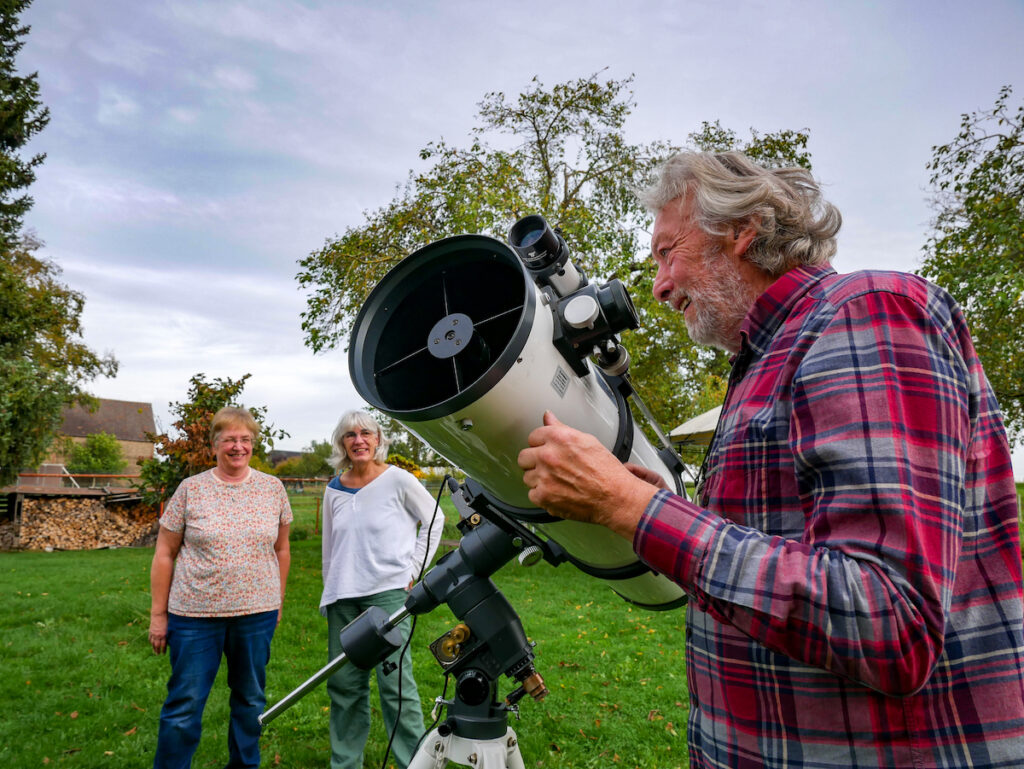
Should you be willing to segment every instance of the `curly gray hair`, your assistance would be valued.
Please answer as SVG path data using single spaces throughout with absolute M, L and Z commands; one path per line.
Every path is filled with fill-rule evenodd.
M 843 220 L 837 208 L 823 199 L 820 188 L 806 169 L 799 167 L 770 169 L 757 165 L 741 152 L 730 151 L 721 153 L 680 152 L 660 165 L 655 183 L 638 193 L 638 199 L 649 211 L 655 214 L 677 199 L 680 206 L 692 199 L 695 222 L 709 237 L 724 237 L 733 227 L 751 225 L 756 229 L 756 237 L 744 256 L 775 278 L 797 265 L 826 265 L 837 250 L 835 238 Z

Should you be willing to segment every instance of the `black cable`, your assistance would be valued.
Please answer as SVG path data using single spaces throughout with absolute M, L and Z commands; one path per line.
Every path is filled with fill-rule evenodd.
M 388 760 L 401 715 L 402 707 L 402 669 L 407 651 L 415 632 L 418 616 L 414 615 L 412 621 L 410 632 L 402 648 L 397 666 L 398 682 L 398 700 L 395 720 L 392 726 L 383 760 L 380 769 L 386 769 Z M 427 545 L 416 581 L 420 581 L 424 574 L 429 556 L 429 544 L 432 531 L 440 506 L 440 500 L 446 485 L 447 481 L 450 476 L 446 474 L 441 483 L 435 502 L 435 506 L 427 532 L 426 540 Z M 446 674 L 445 691 L 447 687 L 447 676 Z
M 386 769 L 388 760 L 401 715 L 402 707 L 402 668 L 407 650 L 415 631 L 418 617 L 413 616 L 410 632 L 405 644 L 403 645 L 398 662 L 397 671 L 393 671 L 398 673 L 398 700 L 395 719 L 394 723 L 391 728 L 389 738 L 381 767 Z
M 417 742 L 415 750 L 413 751 L 414 755 L 419 749 L 426 736 L 435 729 L 440 720 L 441 716 L 442 708 L 434 706 L 437 713 L 431 723 L 426 729 Z M 447 690 L 450 678 L 450 673 L 445 672 L 444 677 L 444 682 L 441 697 L 441 701 L 445 700 L 447 694 Z

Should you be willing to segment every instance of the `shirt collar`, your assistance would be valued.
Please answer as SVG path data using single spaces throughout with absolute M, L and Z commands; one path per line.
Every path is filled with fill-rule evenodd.
M 756 301 L 741 326 L 742 349 L 749 349 L 759 356 L 765 352 L 776 332 L 793 308 L 802 297 L 813 289 L 826 277 L 837 272 L 830 264 L 819 266 L 799 266 L 788 271 L 778 278 Z

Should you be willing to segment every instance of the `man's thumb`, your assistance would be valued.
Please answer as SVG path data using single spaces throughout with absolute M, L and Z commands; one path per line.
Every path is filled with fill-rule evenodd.
M 552 411 L 546 410 L 543 417 L 543 424 L 546 426 L 561 425 L 562 423 L 555 416 Z

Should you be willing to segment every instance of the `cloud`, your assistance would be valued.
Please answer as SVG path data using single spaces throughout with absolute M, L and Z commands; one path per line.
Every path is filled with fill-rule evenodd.
M 327 21 L 338 16 L 342 6 L 314 8 L 295 2 L 230 2 L 210 3 L 205 2 L 175 2 L 168 5 L 166 13 L 175 23 L 201 29 L 204 34 L 268 45 L 285 52 L 300 53 L 330 49 L 332 34 L 339 27 Z
M 136 100 L 126 93 L 112 86 L 106 86 L 101 89 L 96 112 L 96 120 L 103 126 L 116 126 L 131 122 L 140 114 L 140 106 Z
M 64 164 L 46 169 L 49 181 L 47 205 L 59 203 L 65 214 L 84 219 L 137 224 L 144 221 L 172 224 L 184 220 L 214 220 L 222 218 L 223 205 L 219 200 L 199 195 L 184 197 L 171 190 L 154 186 L 146 181 L 120 175 L 113 167 L 101 165 L 87 166 Z
M 249 405 L 267 406 L 270 420 L 295 436 L 278 446 L 298 449 L 315 439 L 325 439 L 340 412 L 360 402 L 348 379 L 346 355 L 338 351 L 316 356 L 303 346 L 297 317 L 302 301 L 295 291 L 281 291 L 280 280 L 214 267 L 198 273 L 194 269 L 119 267 L 92 264 L 83 254 L 59 254 L 66 281 L 87 295 L 83 320 L 86 342 L 94 349 L 113 352 L 122 364 L 115 380 L 96 380 L 88 389 L 97 395 L 152 403 L 162 426 L 168 428 L 172 420 L 167 404 L 185 399 L 190 376 L 201 373 L 208 378 L 237 378 L 250 373 L 243 399 Z
M 165 56 L 164 50 L 159 46 L 139 40 L 136 36 L 110 34 L 109 30 L 102 38 L 88 37 L 79 44 L 80 50 L 92 61 L 117 68 L 136 75 L 146 71 L 153 61 Z
M 240 67 L 227 65 L 215 67 L 212 76 L 213 85 L 232 91 L 247 93 L 255 91 L 258 85 L 258 78 L 250 72 Z
M 198 109 L 191 107 L 179 106 L 168 108 L 167 115 L 175 122 L 185 126 L 191 126 L 196 124 L 199 119 L 201 113 Z

